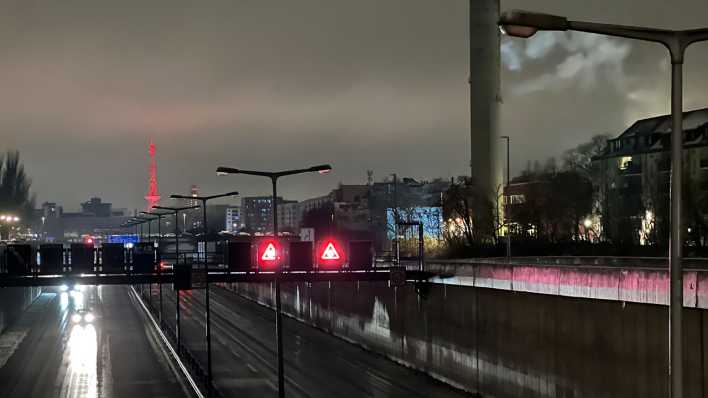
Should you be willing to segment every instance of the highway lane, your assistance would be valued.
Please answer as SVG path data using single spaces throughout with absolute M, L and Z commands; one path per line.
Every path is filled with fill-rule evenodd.
M 284 316 L 284 337 L 286 388 L 286 396 L 293 397 L 460 397 L 467 395 L 434 380 L 428 376 L 395 363 L 319 330 Z M 213 362 L 215 387 L 225 396 L 274 396 L 277 388 L 274 319 L 273 311 L 220 288 L 212 286 L 211 293 Z M 206 350 L 204 336 L 204 290 L 194 290 L 180 295 L 182 341 L 206 369 Z M 175 296 L 171 289 L 164 289 L 165 308 L 175 309 Z M 174 309 L 166 315 L 173 327 Z
M 118 397 L 185 397 L 189 395 L 185 386 L 175 374 L 174 368 L 159 343 L 158 338 L 130 295 L 128 286 L 104 286 L 100 287 L 86 287 L 76 292 L 61 292 L 57 289 L 46 289 L 17 320 L 0 335 L 0 397 Z M 94 316 L 93 320 L 86 316 L 89 312 Z

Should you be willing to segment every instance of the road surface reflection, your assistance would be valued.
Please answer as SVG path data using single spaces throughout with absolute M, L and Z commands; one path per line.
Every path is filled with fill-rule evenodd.
M 60 374 L 61 385 L 60 398 L 98 398 L 98 335 L 96 327 L 93 323 L 93 316 L 90 312 L 84 313 L 87 304 L 84 292 L 78 289 L 67 292 L 61 292 L 60 305 L 62 310 L 73 310 L 70 325 L 63 362 L 66 367 L 62 379 Z
M 67 347 L 66 357 L 68 358 L 67 370 L 62 383 L 61 396 L 69 398 L 80 397 L 84 398 L 93 397 L 97 397 L 97 332 L 93 324 L 81 325 L 72 325 Z

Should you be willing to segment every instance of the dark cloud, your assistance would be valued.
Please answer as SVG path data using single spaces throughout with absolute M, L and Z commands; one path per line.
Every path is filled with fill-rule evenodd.
M 0 6 L 0 133 L 4 146 L 21 149 L 40 200 L 56 200 L 71 208 L 94 193 L 123 207 L 141 207 L 147 183 L 147 139 L 152 136 L 158 147 L 158 174 L 162 195 L 185 191 L 194 183 L 210 193 L 235 188 L 249 194 L 268 192 L 265 183 L 245 177 L 216 177 L 213 170 L 219 165 L 277 169 L 331 161 L 336 172 L 326 177 L 304 176 L 283 181 L 283 195 L 299 198 L 322 194 L 339 182 L 364 182 L 366 169 L 374 169 L 378 178 L 393 172 L 421 177 L 450 176 L 468 172 L 467 2 L 462 0 L 364 0 L 360 1 L 302 0 L 100 2 L 85 0 L 3 2 Z M 502 129 L 513 137 L 513 167 L 518 170 L 528 160 L 555 155 L 597 132 L 618 132 L 632 119 L 667 110 L 667 64 L 660 62 L 664 50 L 655 46 L 557 33 L 527 42 L 505 39 L 506 53 L 515 55 L 518 66 L 505 68 L 503 79 Z M 708 8 L 704 1 L 681 1 L 682 9 L 659 0 L 574 2 L 503 0 L 502 8 L 531 8 L 591 20 L 676 27 L 699 27 Z M 704 106 L 706 46 L 693 49 L 687 59 L 687 107 Z

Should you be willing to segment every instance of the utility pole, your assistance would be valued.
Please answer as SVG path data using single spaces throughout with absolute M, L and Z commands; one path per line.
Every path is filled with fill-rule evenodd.
M 397 190 L 397 173 L 393 173 L 393 203 L 394 225 L 394 238 L 393 242 L 395 247 L 394 248 L 395 254 L 394 261 L 395 265 L 399 265 L 400 260 L 399 239 L 399 231 L 398 227 L 399 219 L 398 207 Z

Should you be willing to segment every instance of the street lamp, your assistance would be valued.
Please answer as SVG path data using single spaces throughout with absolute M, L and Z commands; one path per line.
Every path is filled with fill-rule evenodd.
M 149 212 L 141 211 L 140 214 L 150 215 L 156 217 L 158 221 L 158 226 L 157 259 L 157 271 L 159 275 L 161 272 L 161 261 L 160 252 L 162 244 L 162 237 L 161 230 L 162 218 L 171 213 L 163 212 Z M 162 283 L 158 283 L 159 295 L 160 306 L 159 317 L 160 323 L 162 326 L 163 321 L 162 317 L 163 309 Z
M 158 219 L 159 218 L 147 217 L 139 216 L 135 216 L 134 219 L 138 221 L 141 225 L 147 223 L 148 229 L 147 235 L 149 241 L 151 238 L 151 222 Z
M 174 228 L 175 232 L 175 261 L 173 265 L 173 275 L 176 275 L 176 269 L 179 263 L 179 215 L 178 217 L 179 212 L 198 208 L 199 206 L 176 207 L 158 206 L 153 206 L 154 209 L 165 210 L 174 214 L 175 220 L 175 224 Z M 176 291 L 176 337 L 178 352 L 181 348 L 180 344 L 180 318 L 179 291 Z
M 309 168 L 289 170 L 273 172 L 261 171 L 245 170 L 227 167 L 218 167 L 216 171 L 217 175 L 236 174 L 242 174 L 260 176 L 270 178 L 272 183 L 272 205 L 273 227 L 273 235 L 277 240 L 278 232 L 277 209 L 277 181 L 281 177 L 312 172 L 317 172 L 321 174 L 325 174 L 331 172 L 332 168 L 329 164 L 310 166 Z M 284 398 L 284 372 L 283 359 L 282 336 L 282 323 L 279 270 L 278 269 L 275 279 L 276 311 L 276 335 L 278 370 L 278 390 L 280 398 Z
M 142 243 L 143 237 L 143 229 L 144 219 L 141 218 L 136 216 L 136 217 L 131 218 L 131 220 L 130 220 L 136 228 L 136 233 L 138 236 L 138 241 Z M 139 228 L 139 232 L 138 234 L 138 230 Z
M 520 10 L 514 10 L 503 13 L 500 18 L 499 24 L 503 31 L 512 36 L 526 38 L 540 30 L 551 31 L 578 31 L 633 39 L 663 44 L 669 52 L 672 65 L 671 105 L 672 117 L 671 142 L 671 175 L 670 179 L 671 229 L 669 244 L 670 290 L 669 310 L 670 314 L 669 329 L 669 360 L 670 392 L 672 398 L 679 398 L 683 397 L 682 328 L 683 284 L 682 263 L 682 252 L 683 238 L 681 225 L 683 124 L 683 96 L 682 91 L 684 54 L 687 47 L 694 43 L 708 40 L 708 28 L 684 30 L 671 30 L 642 27 L 606 24 L 580 21 L 571 21 L 564 17 Z
M 174 194 L 169 197 L 176 199 L 181 199 L 198 200 L 202 202 L 203 216 L 204 244 L 204 255 L 203 262 L 206 275 L 205 296 L 206 315 L 205 330 L 207 345 L 207 396 L 211 396 L 212 380 L 212 366 L 211 349 L 210 326 L 210 307 L 209 292 L 208 275 L 207 252 L 208 241 L 207 238 L 208 233 L 207 222 L 207 201 L 214 199 L 238 195 L 239 193 L 235 191 L 227 193 L 207 196 L 185 195 Z

